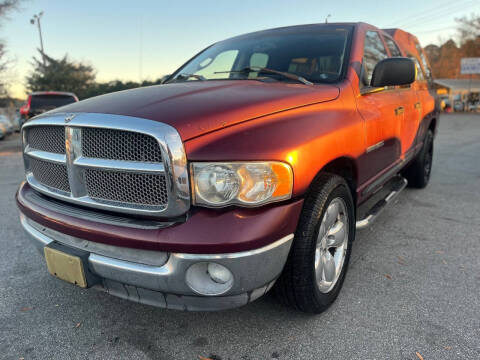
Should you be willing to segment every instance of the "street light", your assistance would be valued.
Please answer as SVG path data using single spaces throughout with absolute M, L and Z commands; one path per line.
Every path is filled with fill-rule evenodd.
M 40 13 L 33 15 L 34 16 L 30 19 L 30 23 L 33 25 L 36 23 L 38 25 L 38 29 L 39 33 L 40 41 L 42 56 L 43 64 L 45 68 L 45 58 L 43 42 L 41 27 L 41 22 L 40 20 L 43 15 L 43 11 L 40 12 Z

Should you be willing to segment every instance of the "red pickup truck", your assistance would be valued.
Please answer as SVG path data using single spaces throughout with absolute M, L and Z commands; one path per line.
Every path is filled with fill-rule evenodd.
M 427 186 L 431 171 L 434 137 L 438 124 L 438 107 L 430 84 L 431 76 L 424 54 L 415 37 L 400 30 L 381 30 L 364 23 L 337 23 L 285 27 L 248 34 L 221 41 L 200 52 L 159 85 L 115 93 L 78 102 L 33 118 L 22 128 L 26 181 L 18 188 L 17 199 L 22 226 L 44 255 L 50 274 L 84 288 L 93 287 L 130 300 L 163 307 L 187 310 L 217 310 L 240 306 L 257 299 L 273 288 L 281 300 L 302 311 L 316 313 L 323 311 L 335 300 L 343 283 L 357 229 L 369 225 L 407 184 L 420 188 Z
M 37 91 L 29 94 L 26 102 L 20 109 L 20 114 L 22 118 L 22 123 L 35 116 L 48 111 L 74 102 L 79 102 L 78 97 L 74 94 L 69 92 L 51 91 Z

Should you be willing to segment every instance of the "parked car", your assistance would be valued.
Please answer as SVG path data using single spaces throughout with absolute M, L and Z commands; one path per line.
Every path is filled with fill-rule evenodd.
M 76 102 L 78 102 L 78 97 L 74 94 L 69 92 L 51 91 L 43 91 L 41 92 L 33 92 L 28 96 L 26 104 L 20 108 L 20 113 L 22 116 L 24 122 L 32 117 L 40 114 L 44 112 Z
M 467 111 L 472 112 L 480 112 L 480 102 L 469 102 L 467 107 Z
M 18 108 L 15 112 L 11 121 L 13 128 L 14 131 L 16 132 L 20 132 L 22 124 L 21 114 L 20 113 Z
M 366 23 L 340 23 L 293 26 L 256 32 L 221 41 L 205 49 L 167 78 L 162 85 L 124 91 L 84 100 L 33 118 L 23 128 L 26 180 L 16 193 L 23 228 L 45 257 L 48 271 L 58 278 L 84 288 L 95 287 L 116 296 L 151 305 L 184 310 L 218 310 L 244 305 L 258 298 L 274 287 L 279 298 L 296 309 L 317 314 L 326 309 L 337 297 L 345 277 L 357 229 L 366 228 L 407 185 L 424 189 L 430 178 L 439 110 L 425 69 L 429 69 L 416 48 L 416 37 L 400 30 L 381 30 Z
M 5 128 L 6 135 L 9 135 L 13 133 L 14 131 L 14 127 L 10 120 L 9 120 L 7 116 L 0 114 L 0 122 Z
M 465 111 L 465 105 L 463 101 L 454 101 L 454 111 L 457 112 L 461 112 Z

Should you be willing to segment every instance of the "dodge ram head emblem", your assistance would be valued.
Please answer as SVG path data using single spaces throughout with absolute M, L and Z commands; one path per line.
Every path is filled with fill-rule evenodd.
M 66 115 L 64 119 L 65 123 L 68 123 L 77 115 L 73 114 L 69 114 L 67 115 Z

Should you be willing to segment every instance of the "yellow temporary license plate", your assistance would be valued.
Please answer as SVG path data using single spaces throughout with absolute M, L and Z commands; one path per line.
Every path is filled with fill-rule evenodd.
M 45 247 L 44 252 L 48 270 L 53 276 L 83 288 L 87 288 L 87 283 L 82 261 L 78 256 L 71 255 L 49 247 Z

